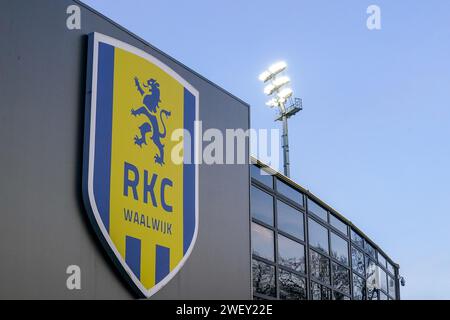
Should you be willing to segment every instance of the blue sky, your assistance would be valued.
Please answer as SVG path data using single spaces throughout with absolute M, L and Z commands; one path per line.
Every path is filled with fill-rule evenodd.
M 252 127 L 257 128 L 275 128 L 279 125 L 273 122 L 274 112 L 263 105 L 266 100 L 256 76 L 271 63 L 280 59 L 287 60 L 294 92 L 304 100 L 304 111 L 290 121 L 292 178 L 313 192 L 351 220 L 401 265 L 401 274 L 407 279 L 407 286 L 402 289 L 402 299 L 450 299 L 450 21 L 448 17 L 450 2 L 446 0 L 371 0 L 345 0 L 213 1 L 83 0 L 88 4 L 146 40 L 252 105 Z M 366 27 L 366 9 L 371 3 L 381 7 L 382 30 L 370 32 Z

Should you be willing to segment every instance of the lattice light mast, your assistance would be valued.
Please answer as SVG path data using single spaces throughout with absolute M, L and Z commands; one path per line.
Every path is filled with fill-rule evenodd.
M 280 61 L 272 65 L 259 76 L 259 80 L 266 84 L 263 93 L 272 98 L 265 104 L 271 108 L 278 107 L 279 113 L 274 121 L 282 121 L 283 125 L 282 144 L 283 151 L 284 173 L 285 176 L 290 177 L 289 149 L 288 136 L 288 119 L 293 116 L 298 112 L 302 110 L 302 100 L 299 98 L 293 98 L 293 90 L 288 86 L 290 83 L 290 78 L 284 74 L 287 67 L 286 62 Z

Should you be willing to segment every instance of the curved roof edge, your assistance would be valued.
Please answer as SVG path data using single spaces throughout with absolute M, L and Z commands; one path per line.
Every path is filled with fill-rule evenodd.
M 106 16 L 83 2 L 80 0 L 72 0 L 72 1 L 86 9 L 97 15 L 114 26 L 118 28 L 142 43 L 143 44 L 151 48 L 180 66 L 189 72 L 193 73 L 195 75 L 221 91 L 232 98 L 238 101 L 249 108 L 250 108 L 250 104 L 241 99 L 207 78 L 179 61 L 161 50 L 152 45 L 147 41 L 137 35 Z
M 391 257 L 382 249 L 368 236 L 360 229 L 344 216 L 332 207 L 319 198 L 310 191 L 297 183 L 288 177 L 276 170 L 252 156 L 251 157 L 251 163 L 256 164 L 260 166 L 270 173 L 279 178 L 290 185 L 298 189 L 303 193 L 316 202 L 335 215 L 346 223 L 354 230 L 362 236 L 391 263 L 398 269 L 400 269 L 400 265 L 391 259 Z

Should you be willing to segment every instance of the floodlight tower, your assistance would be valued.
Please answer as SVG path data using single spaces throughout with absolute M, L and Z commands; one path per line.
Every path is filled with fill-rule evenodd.
M 283 74 L 287 67 L 286 62 L 280 61 L 271 66 L 259 76 L 259 80 L 266 84 L 264 89 L 264 93 L 272 98 L 265 104 L 271 108 L 278 107 L 279 113 L 274 121 L 282 121 L 283 125 L 283 130 L 282 139 L 283 143 L 284 175 L 290 177 L 289 149 L 288 136 L 288 119 L 298 112 L 302 110 L 302 100 L 299 98 L 293 98 L 293 90 L 287 86 L 290 82 L 290 78 L 284 75 Z

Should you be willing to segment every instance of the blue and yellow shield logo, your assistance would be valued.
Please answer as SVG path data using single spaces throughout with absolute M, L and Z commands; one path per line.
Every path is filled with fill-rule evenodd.
M 198 226 L 198 167 L 191 161 L 196 152 L 196 135 L 194 124 L 197 119 L 199 98 L 198 91 L 165 64 L 149 54 L 127 44 L 95 32 L 89 38 L 89 50 L 85 137 L 83 192 L 84 199 L 92 224 L 118 267 L 136 289 L 146 297 L 150 297 L 167 283 L 179 271 L 192 251 L 196 238 Z M 173 161 L 171 153 L 175 150 L 182 161 Z M 180 129 L 182 133 L 175 139 L 171 139 L 173 133 Z

